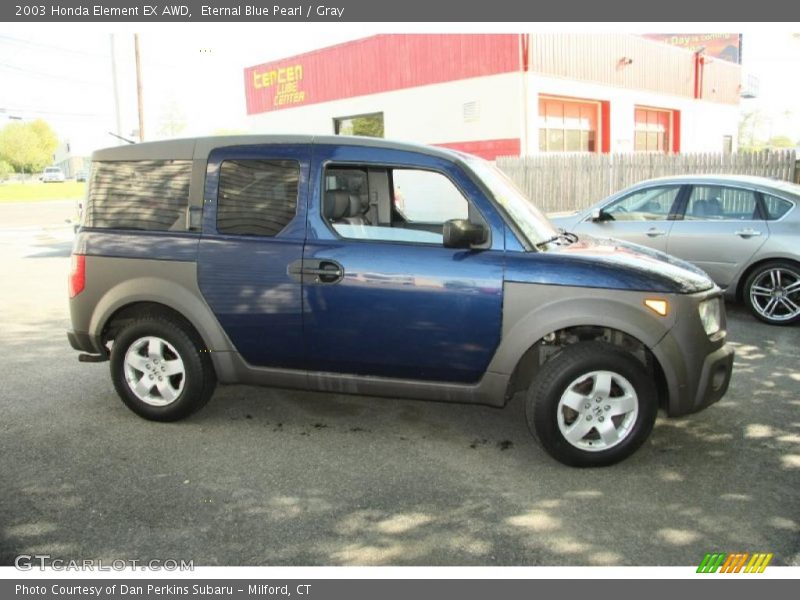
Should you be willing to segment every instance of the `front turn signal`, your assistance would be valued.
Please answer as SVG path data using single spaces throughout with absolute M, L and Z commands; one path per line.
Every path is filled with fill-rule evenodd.
M 651 310 L 660 316 L 664 317 L 668 314 L 669 310 L 669 305 L 667 300 L 658 298 L 648 298 L 644 300 L 644 304 Z

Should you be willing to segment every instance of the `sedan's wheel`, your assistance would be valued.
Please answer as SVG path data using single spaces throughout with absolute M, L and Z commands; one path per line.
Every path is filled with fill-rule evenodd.
M 200 408 L 211 398 L 216 382 L 216 377 L 208 354 L 194 332 L 172 321 L 159 317 L 144 317 L 125 326 L 116 336 L 111 353 L 111 374 L 117 392 L 125 404 L 139 415 L 150 420 L 173 421 L 186 417 Z
M 548 453 L 562 463 L 580 467 L 609 465 L 628 457 L 644 442 L 651 432 L 657 412 L 657 397 L 653 382 L 640 362 L 630 354 L 612 345 L 600 342 L 586 342 L 567 347 L 545 364 L 529 391 L 526 406 L 526 414 L 529 427 Z
M 800 267 L 792 263 L 780 261 L 774 261 L 762 265 L 749 276 L 745 284 L 745 296 L 748 307 L 758 319 L 771 324 L 784 325 L 800 321 Z

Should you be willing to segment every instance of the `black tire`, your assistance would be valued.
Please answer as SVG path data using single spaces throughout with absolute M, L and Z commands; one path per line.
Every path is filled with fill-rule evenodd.
M 775 298 L 776 305 L 771 316 L 767 313 L 768 303 L 772 300 L 770 296 L 761 295 L 754 297 L 754 286 L 771 288 L 780 291 L 787 285 L 800 282 L 800 265 L 789 261 L 776 260 L 759 265 L 746 279 L 743 290 L 743 298 L 746 305 L 753 315 L 763 322 L 774 325 L 788 325 L 800 322 L 800 310 L 793 310 L 782 302 L 779 298 Z M 800 308 L 800 289 L 795 289 L 790 293 L 786 295 L 786 301 Z M 772 287 L 770 273 L 779 271 L 782 275 L 781 286 Z
M 161 316 L 144 316 L 126 326 L 117 334 L 112 347 L 110 363 L 111 376 L 117 393 L 128 408 L 145 419 L 157 421 L 174 421 L 187 417 L 201 408 L 209 401 L 216 385 L 216 377 L 209 353 L 196 334 L 185 326 Z M 158 339 L 166 343 L 160 346 L 165 360 L 159 366 L 145 356 L 136 357 L 137 351 L 143 340 Z M 160 395 L 159 369 L 171 364 L 176 355 L 182 363 L 183 372 L 179 375 L 165 375 L 162 380 L 169 388 L 164 390 L 174 395 L 174 399 Z M 144 387 L 152 380 L 149 402 L 140 398 L 134 390 L 134 381 L 140 378 Z M 125 360 L 131 351 L 131 360 L 140 358 L 150 362 L 142 367 L 142 371 L 134 370 Z M 153 356 L 142 346 L 142 355 Z M 126 372 L 133 377 L 129 385 Z
M 611 465 L 628 457 L 640 447 L 651 433 L 658 410 L 657 392 L 653 381 L 640 361 L 630 354 L 610 344 L 602 342 L 583 342 L 568 346 L 542 366 L 541 371 L 529 388 L 526 401 L 526 419 L 531 432 L 550 455 L 563 464 L 578 467 L 594 467 Z M 598 402 L 597 397 L 603 398 L 602 393 L 582 395 L 590 386 L 592 390 L 598 389 L 597 382 L 605 379 L 604 372 L 611 373 L 608 397 Z M 580 397 L 580 413 L 559 405 L 569 388 Z M 592 427 L 575 444 L 569 441 L 561 429 L 573 426 Z M 609 435 L 617 435 L 620 439 L 612 444 L 600 437 L 600 426 Z M 635 405 L 637 410 L 608 417 L 627 404 Z M 589 374 L 603 372 L 593 378 Z M 613 432 L 608 432 L 609 425 L 613 428 Z

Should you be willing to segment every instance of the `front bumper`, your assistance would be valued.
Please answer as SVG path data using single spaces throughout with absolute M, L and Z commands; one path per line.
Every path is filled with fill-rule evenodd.
M 703 362 L 702 368 L 693 403 L 689 412 L 696 412 L 705 408 L 721 399 L 727 391 L 731 379 L 734 357 L 734 348 L 726 342 L 722 347 L 708 355 Z
M 697 306 L 707 295 L 683 296 L 681 316 L 676 324 L 652 350 L 662 368 L 667 385 L 667 401 L 666 408 L 668 416 L 675 417 L 697 412 L 720 400 L 728 389 L 733 369 L 734 349 L 726 340 L 726 322 L 723 304 L 721 330 L 711 336 L 706 335 L 698 315 Z

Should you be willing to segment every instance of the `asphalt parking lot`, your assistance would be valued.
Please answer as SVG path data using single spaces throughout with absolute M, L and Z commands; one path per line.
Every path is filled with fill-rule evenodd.
M 35 205 L 0 205 L 0 247 L 4 280 L 0 287 L 2 380 L 0 392 L 0 565 L 9 565 L 18 554 L 46 554 L 63 559 L 182 559 L 205 565 L 697 565 L 707 551 L 773 552 L 773 565 L 800 565 L 800 327 L 776 328 L 758 323 L 739 306 L 729 306 L 729 333 L 737 351 L 734 378 L 726 398 L 703 413 L 676 420 L 659 419 L 651 439 L 632 458 L 617 466 L 596 470 L 573 470 L 551 460 L 528 435 L 520 397 L 503 409 L 232 386 L 219 388 L 209 406 L 189 420 L 173 424 L 150 423 L 135 416 L 116 398 L 106 364 L 81 364 L 66 341 L 66 274 L 70 244 L 69 202 Z

